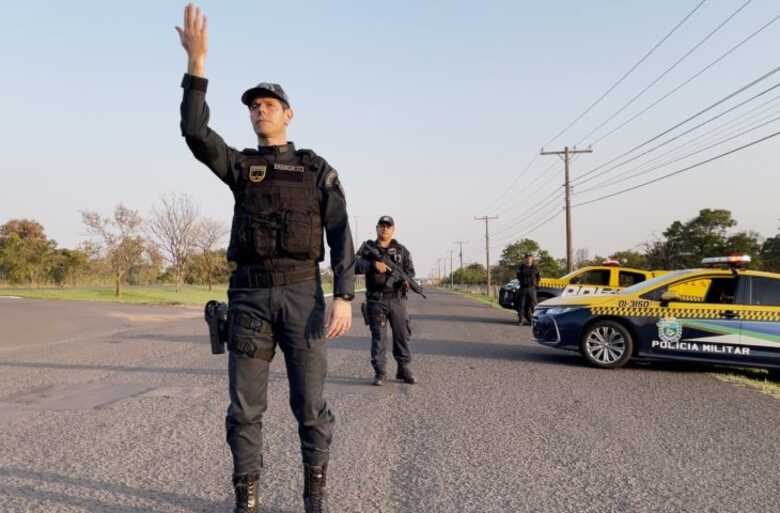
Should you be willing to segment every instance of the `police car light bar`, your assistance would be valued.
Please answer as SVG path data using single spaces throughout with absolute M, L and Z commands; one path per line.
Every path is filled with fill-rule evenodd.
M 731 265 L 744 265 L 752 261 L 750 255 L 732 255 L 734 256 L 718 257 L 713 257 L 705 258 L 701 261 L 703 265 L 720 265 L 724 264 Z

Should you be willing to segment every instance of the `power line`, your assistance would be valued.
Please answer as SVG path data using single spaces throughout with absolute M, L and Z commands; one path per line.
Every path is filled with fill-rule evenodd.
M 626 181 L 636 177 L 650 172 L 680 161 L 707 150 L 720 145 L 724 143 L 740 137 L 765 126 L 780 120 L 780 116 L 777 116 L 772 119 L 762 123 L 724 139 L 693 152 L 687 154 L 666 163 L 643 170 L 619 180 L 610 180 L 609 185 L 615 185 Z M 580 191 L 582 193 L 602 188 L 602 184 L 606 184 L 608 182 L 601 182 L 603 183 Z
M 523 221 L 522 225 L 513 225 L 500 231 L 495 233 L 494 236 L 500 241 L 506 241 L 516 236 L 515 234 L 509 232 L 515 232 L 519 230 L 522 234 L 524 228 L 518 228 L 518 226 L 533 226 L 538 220 L 547 216 L 556 211 L 562 211 L 562 206 L 557 204 L 551 204 L 537 212 Z
M 530 181 L 526 187 L 526 189 L 533 187 L 535 183 L 539 181 L 539 179 L 545 176 L 555 176 L 553 175 L 547 175 L 548 171 L 555 167 L 555 164 L 552 165 L 545 168 L 537 177 Z M 528 196 L 532 196 L 543 189 L 552 181 L 547 179 L 545 182 L 531 191 L 526 190 L 523 197 Z M 498 209 L 498 214 L 500 215 L 509 211 L 518 206 L 519 205 L 515 204 L 499 210 Z
M 635 151 L 655 141 L 685 124 L 722 104 L 780 71 L 780 65 L 761 76 L 755 79 L 731 93 L 694 114 L 679 122 L 667 129 L 639 144 L 607 162 L 594 168 L 574 179 L 575 183 L 584 183 L 586 177 L 598 170 Z M 774 87 L 769 88 L 746 101 L 750 101 L 763 95 L 774 89 Z
M 780 135 L 779 131 L 715 156 L 705 160 L 676 171 L 634 186 L 612 193 L 590 200 L 573 205 L 576 207 L 587 205 L 623 194 L 660 181 L 667 178 L 671 177 L 701 166 L 708 163 L 748 148 Z
M 592 130 L 576 143 L 579 145 L 588 138 L 607 124 L 621 113 L 675 68 L 735 17 L 740 12 L 753 0 L 748 0 L 735 11 L 731 14 L 692 48 L 676 61 L 654 80 L 615 112 L 609 118 Z
M 688 20 L 693 14 L 699 10 L 706 0 L 703 0 L 680 21 L 638 61 L 613 84 L 583 112 L 552 138 L 543 145 L 546 146 L 550 144 L 562 135 L 578 122 L 585 116 L 619 85 L 648 58 Z
M 581 190 L 576 194 L 580 194 L 606 186 L 621 182 L 626 180 L 615 180 L 637 170 L 645 168 L 646 166 L 664 158 L 678 153 L 680 149 L 685 149 L 694 143 L 699 141 L 714 133 L 719 137 L 719 132 L 723 132 L 722 128 L 730 128 L 730 125 L 734 124 L 741 127 L 745 123 L 734 123 L 738 118 L 744 118 L 746 114 L 750 114 L 754 111 L 780 99 L 780 95 L 771 100 L 729 122 L 718 126 L 680 145 L 665 153 L 648 160 L 637 166 L 628 169 L 612 177 L 586 189 Z M 663 164 L 647 169 L 639 174 L 664 167 L 700 152 L 695 151 L 680 158 L 664 162 Z M 759 122 L 762 122 L 776 115 L 780 112 L 774 111 L 767 115 L 761 114 Z M 708 147 L 716 146 L 737 137 L 742 134 L 738 134 L 737 136 L 728 138 Z M 705 145 L 718 137 L 705 139 Z M 695 147 L 700 150 L 702 145 Z M 748 121 L 753 122 L 753 118 Z
M 725 58 L 778 20 L 780 15 L 778 15 L 746 38 L 723 54 L 718 58 L 706 66 L 682 83 L 647 107 L 616 127 L 612 130 L 592 143 L 595 144 L 624 127 L 672 95 Z
M 625 73 L 582 113 L 566 127 L 546 143 L 543 146 L 550 144 L 568 130 L 586 115 L 630 75 L 682 26 L 686 21 L 702 7 L 706 0 L 701 0 L 692 10 L 677 23 L 674 27 Z M 517 176 L 507 189 L 499 195 L 497 199 L 489 203 L 487 209 L 493 204 L 493 208 L 506 198 L 509 193 L 517 184 L 524 175 L 526 175 L 536 161 L 539 156 L 537 153 L 534 157 Z

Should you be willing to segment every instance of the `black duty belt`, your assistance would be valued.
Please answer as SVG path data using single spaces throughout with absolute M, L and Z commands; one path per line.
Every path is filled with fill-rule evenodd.
M 398 291 L 377 291 L 375 292 L 369 292 L 368 295 L 369 299 L 387 299 L 404 297 L 406 295 L 402 292 Z
M 239 267 L 230 275 L 230 288 L 268 288 L 289 285 L 315 279 L 319 271 L 316 266 L 286 271 L 270 271 L 260 270 L 250 267 Z

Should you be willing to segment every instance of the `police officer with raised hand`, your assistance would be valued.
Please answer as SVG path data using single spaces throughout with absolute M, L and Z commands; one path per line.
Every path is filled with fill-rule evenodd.
M 356 274 L 366 274 L 366 316 L 372 334 L 371 355 L 371 362 L 375 375 L 372 384 L 382 386 L 386 378 L 387 324 L 391 326 L 393 337 L 393 355 L 397 363 L 396 378 L 408 384 L 414 384 L 416 380 L 410 368 L 411 356 L 409 342 L 411 334 L 406 305 L 407 282 L 388 280 L 390 270 L 386 264 L 371 257 L 368 248 L 376 248 L 382 256 L 398 266 L 413 280 L 415 272 L 411 256 L 408 250 L 393 238 L 395 231 L 394 220 L 389 216 L 381 216 L 376 227 L 377 239 L 373 241 L 365 241 L 358 251 L 355 267 Z
M 304 504 L 306 513 L 327 512 L 326 475 L 335 417 L 323 398 L 326 364 L 325 338 L 339 337 L 351 327 L 351 302 L 354 296 L 354 253 L 344 194 L 336 171 L 311 150 L 298 150 L 287 138 L 287 129 L 294 116 L 288 96 L 279 84 L 261 83 L 245 92 L 241 98 L 258 139 L 258 149 L 235 150 L 208 126 L 209 112 L 205 99 L 207 84 L 204 67 L 207 50 L 207 21 L 200 9 L 190 4 L 185 9 L 183 27 L 176 27 L 188 59 L 188 70 L 182 82 L 181 131 L 192 153 L 232 190 L 235 202 L 228 258 L 236 266 L 230 277 L 228 320 L 228 368 L 230 401 L 226 420 L 227 440 L 233 456 L 236 513 L 252 513 L 258 510 L 259 475 L 262 464 L 262 419 L 266 409 L 269 366 L 278 346 L 284 356 L 289 384 L 291 408 L 297 420 L 304 468 Z M 327 320 L 318 264 L 324 257 L 323 233 L 327 238 L 334 277 L 334 298 Z
M 517 309 L 519 326 L 525 323 L 531 324 L 531 316 L 537 302 L 537 290 L 541 277 L 538 267 L 534 264 L 534 258 L 532 254 L 526 252 L 523 262 L 517 267 L 516 276 L 519 282 L 519 286 L 515 302 Z

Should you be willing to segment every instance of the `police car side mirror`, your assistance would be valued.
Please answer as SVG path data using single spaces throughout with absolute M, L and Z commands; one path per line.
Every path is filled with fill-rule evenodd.
M 660 299 L 661 306 L 667 306 L 671 302 L 681 301 L 681 297 L 677 293 L 668 291 L 663 293 Z

